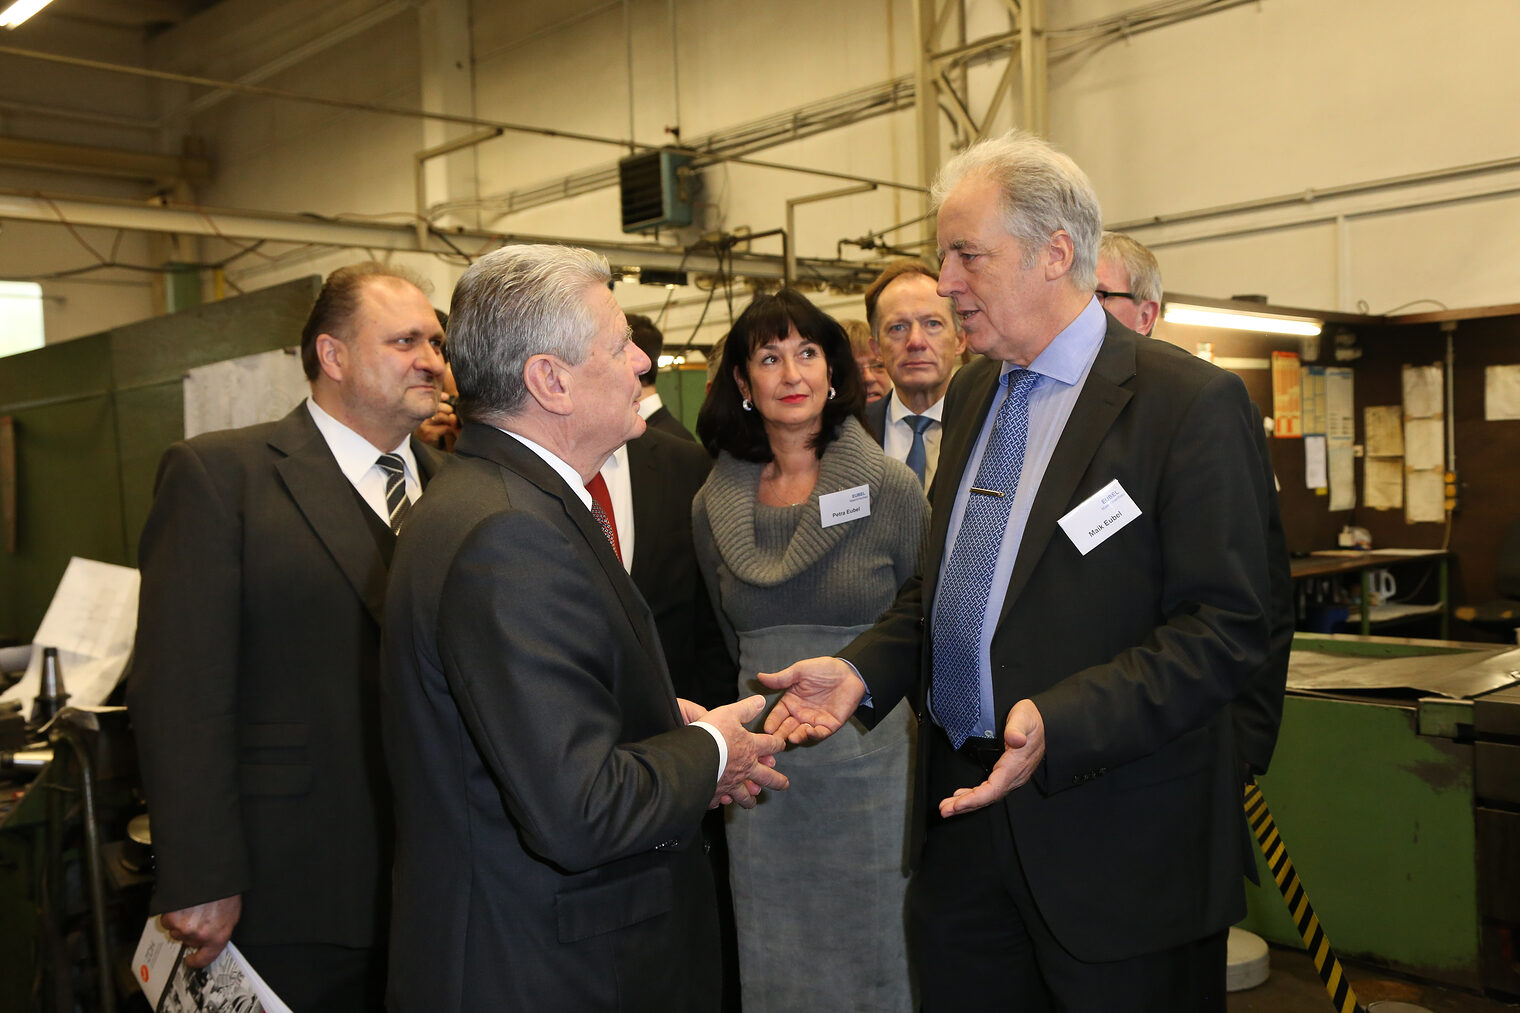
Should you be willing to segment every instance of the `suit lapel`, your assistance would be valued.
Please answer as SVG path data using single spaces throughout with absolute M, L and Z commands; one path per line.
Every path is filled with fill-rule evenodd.
M 293 501 L 377 623 L 383 619 L 386 577 L 386 566 L 356 499 L 354 488 L 346 479 L 303 402 L 277 424 L 269 444 L 286 456 L 274 465 Z
M 1003 602 L 1002 621 L 1023 589 L 1057 529 L 1058 521 L 1070 507 L 1071 499 L 1113 423 L 1133 396 L 1123 385 L 1135 374 L 1135 336 L 1112 321 L 1048 464 L 1030 510 Z
M 934 502 L 931 517 L 931 528 L 923 571 L 923 600 L 931 613 L 939 570 L 945 552 L 950 518 L 967 463 L 997 390 L 1000 373 L 999 363 L 980 358 L 963 369 L 957 377 L 959 381 L 948 395 L 943 418 L 947 420 L 942 433 L 939 462 L 933 485 Z
M 518 474 L 560 503 L 567 517 L 588 544 L 615 592 L 641 645 L 654 663 L 671 692 L 672 706 L 674 694 L 651 613 L 594 517 L 562 477 L 537 455 L 516 439 L 491 427 L 466 423 L 456 444 L 456 452 L 482 457 Z

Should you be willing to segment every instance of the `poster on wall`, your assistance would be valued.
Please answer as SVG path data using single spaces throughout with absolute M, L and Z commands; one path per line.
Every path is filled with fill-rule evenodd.
M 1485 421 L 1520 419 L 1520 365 L 1493 365 L 1485 368 Z
M 1271 357 L 1273 395 L 1274 435 L 1279 438 L 1299 438 L 1303 435 L 1300 366 L 1299 357 L 1296 353 L 1273 351 Z
M 1330 510 L 1350 510 L 1356 506 L 1354 451 L 1354 373 L 1350 367 L 1330 367 L 1325 370 L 1324 422 L 1329 468 Z
M 1404 437 L 1401 405 L 1364 407 L 1364 504 L 1370 509 L 1393 510 L 1403 507 L 1404 453 Z
M 1405 500 L 1406 523 L 1441 522 L 1445 520 L 1445 460 L 1444 371 L 1440 364 L 1425 366 L 1404 366 L 1402 373 Z
M 295 349 L 276 349 L 189 369 L 183 381 L 185 439 L 210 431 L 237 428 L 280 419 L 309 394 L 309 388 L 300 359 Z
M 1325 400 L 1326 384 L 1326 372 L 1324 366 L 1308 365 L 1302 368 L 1300 377 L 1301 387 L 1302 432 L 1304 437 L 1326 434 Z
M 1306 435 L 1304 439 L 1305 461 L 1305 478 L 1306 488 L 1314 490 L 1325 490 L 1328 485 L 1328 471 L 1325 437 L 1321 435 Z

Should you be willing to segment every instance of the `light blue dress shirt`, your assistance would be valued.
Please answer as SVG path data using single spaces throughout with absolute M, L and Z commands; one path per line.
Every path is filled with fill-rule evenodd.
M 978 664 L 981 698 L 981 715 L 974 733 L 985 737 L 1000 737 L 1006 715 L 994 715 L 990 655 L 990 645 L 1004 604 L 1006 592 L 1030 511 L 1047 467 L 1107 331 L 1107 317 L 1095 296 L 1077 318 L 1058 334 L 1027 368 L 1040 375 L 1029 395 L 1029 428 L 1022 470 L 1000 547 L 980 633 Z M 1019 367 L 1004 362 L 997 392 L 987 411 L 979 435 L 966 464 L 952 507 L 939 576 L 941 583 L 978 469 L 998 410 L 1008 390 L 1009 375 Z

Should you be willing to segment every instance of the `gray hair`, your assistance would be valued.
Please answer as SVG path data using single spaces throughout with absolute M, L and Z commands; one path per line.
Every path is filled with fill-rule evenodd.
M 1102 233 L 1099 259 L 1112 259 L 1122 266 L 1128 280 L 1128 289 L 1137 300 L 1161 303 L 1163 291 L 1161 274 L 1158 261 L 1149 249 L 1126 234 L 1108 231 Z
M 584 293 L 589 285 L 606 285 L 610 279 L 609 265 L 603 256 L 581 248 L 551 245 L 519 245 L 500 248 L 477 260 L 458 281 L 452 296 L 448 333 L 449 358 L 460 393 L 456 408 L 463 420 L 513 417 L 524 407 L 529 397 L 524 378 L 525 365 L 533 355 L 551 354 L 577 366 L 586 359 L 597 324 Z
M 1000 189 L 1004 230 L 1022 243 L 1027 266 L 1032 266 L 1040 248 L 1060 229 L 1071 237 L 1075 251 L 1069 279 L 1074 288 L 1092 290 L 1096 285 L 1096 267 L 1103 220 L 1096 194 L 1088 178 L 1073 160 L 1039 137 L 1014 129 L 1000 137 L 983 140 L 945 163 L 931 187 L 932 205 L 937 212 L 950 192 L 967 176 L 979 176 L 995 182 Z

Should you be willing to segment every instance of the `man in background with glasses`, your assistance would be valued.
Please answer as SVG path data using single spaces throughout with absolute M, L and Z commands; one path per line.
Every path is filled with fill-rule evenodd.
M 1120 322 L 1141 335 L 1150 336 L 1160 315 L 1162 295 L 1162 283 L 1159 265 L 1151 251 L 1125 234 L 1106 231 L 1102 235 L 1099 254 L 1096 295 L 1107 312 Z

